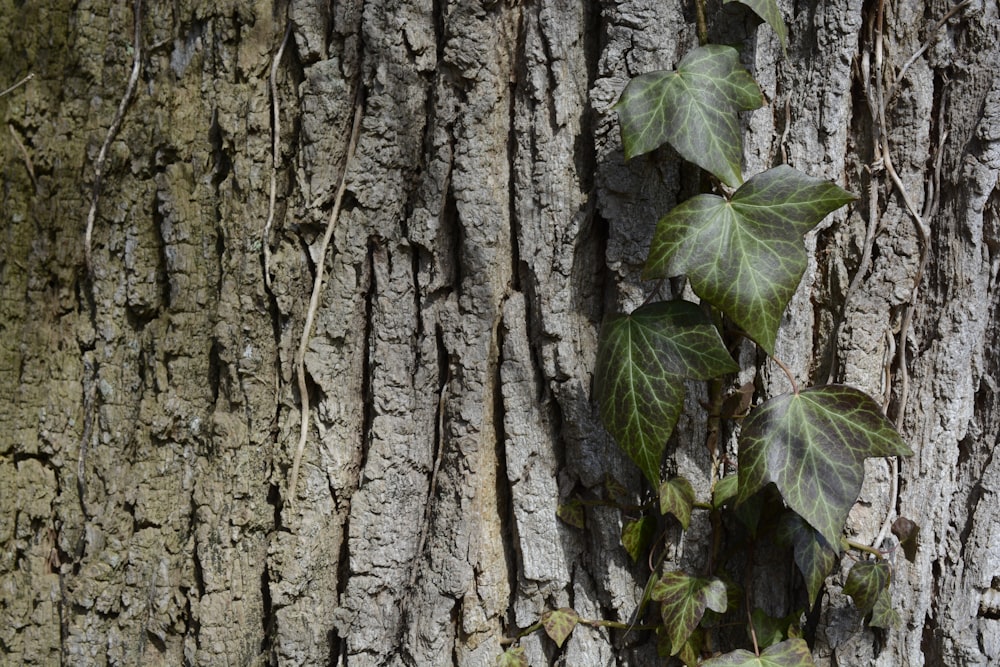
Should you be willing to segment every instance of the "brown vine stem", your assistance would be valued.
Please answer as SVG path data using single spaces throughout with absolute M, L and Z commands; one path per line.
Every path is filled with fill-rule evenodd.
M 318 307 L 323 281 L 326 252 L 337 224 L 347 184 L 348 171 L 353 159 L 360 131 L 363 108 L 363 97 L 359 89 L 357 96 L 354 117 L 343 170 L 330 217 L 320 247 L 311 297 L 296 360 L 297 376 L 301 407 L 300 434 L 288 483 L 288 494 L 289 504 L 294 504 L 298 477 L 302 458 L 308 435 L 310 406 L 304 359 Z
M 893 83 L 889 88 L 886 94 L 886 99 L 892 99 L 893 95 L 903 79 L 907 71 L 912 65 L 934 42 L 941 27 L 952 17 L 957 13 L 966 7 L 971 4 L 971 0 L 965 0 L 954 6 L 939 19 L 929 32 L 929 37 L 907 61 L 902 66 Z
M 134 93 L 141 69 L 142 47 L 141 35 L 142 17 L 142 0 L 134 0 L 133 9 L 134 26 L 132 67 L 126 90 L 122 98 L 108 130 L 94 165 L 94 181 L 91 201 L 86 224 L 84 244 L 86 266 L 89 274 L 93 274 L 92 255 L 92 241 L 93 231 L 100 194 L 105 161 L 111 144 L 119 131 L 126 111 Z
M 909 387 L 907 351 L 907 340 L 923 275 L 928 261 L 930 241 L 930 228 L 926 220 L 936 214 L 939 184 L 944 145 L 948 133 L 943 130 L 943 117 L 944 101 L 939 106 L 938 126 L 942 129 L 940 133 L 934 172 L 923 212 L 918 212 L 892 162 L 886 118 L 885 96 L 882 89 L 883 63 L 882 35 L 884 16 L 884 0 L 880 0 L 875 28 L 875 57 L 874 84 L 878 109 L 880 159 L 896 191 L 913 220 L 920 242 L 920 257 L 909 301 L 905 308 L 898 335 L 900 340 L 896 347 L 896 365 L 899 375 L 899 399 L 895 425 L 899 430 L 904 423 Z M 890 500 L 885 518 L 873 544 L 878 546 L 885 538 L 889 531 L 898 500 L 899 482 L 898 459 L 890 456 Z M 961 3 L 954 7 L 934 26 L 932 34 L 904 66 L 890 89 L 890 95 L 910 65 L 929 45 L 940 28 L 949 18 L 964 7 L 968 3 Z
M 799 387 L 791 371 L 787 365 L 774 355 L 769 358 L 778 365 L 785 374 L 791 385 L 794 394 L 799 395 Z
M 269 81 L 272 103 L 272 119 L 273 133 L 268 214 L 262 234 L 262 244 L 265 285 L 269 291 L 271 287 L 270 264 L 271 256 L 269 238 L 274 219 L 276 203 L 277 172 L 280 153 L 280 101 L 277 83 L 277 75 L 281 59 L 291 33 L 292 22 L 288 22 L 284 36 L 272 63 Z

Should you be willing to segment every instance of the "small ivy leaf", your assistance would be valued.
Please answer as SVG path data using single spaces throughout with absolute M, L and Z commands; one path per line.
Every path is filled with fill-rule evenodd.
M 743 181 L 741 172 L 742 144 L 737 111 L 757 109 L 765 103 L 757 84 L 739 61 L 739 53 L 731 47 L 719 45 L 707 45 L 692 50 L 678 64 L 676 70 L 651 72 L 633 78 L 626 87 L 615 107 L 619 114 L 625 155 L 628 159 L 651 151 L 668 141 L 683 158 L 712 173 L 727 185 L 737 188 Z
M 751 618 L 757 642 L 760 648 L 765 648 L 776 644 L 789 637 L 790 628 L 797 623 L 800 616 L 799 610 L 781 618 L 771 616 L 759 608 L 755 608 L 751 614 Z
M 864 458 L 907 455 L 911 452 L 874 400 L 855 388 L 839 385 L 829 385 L 805 389 L 797 394 L 785 394 L 771 399 L 754 410 L 744 423 L 740 436 L 738 501 L 743 502 L 768 483 L 773 482 L 789 507 L 817 530 L 830 545 L 839 545 L 839 536 L 849 511 L 859 495 L 864 475 Z
M 659 501 L 661 514 L 672 514 L 686 531 L 689 527 L 691 514 L 695 499 L 694 489 L 689 481 L 683 477 L 675 477 L 660 484 L 659 493 Z
M 697 627 L 678 652 L 677 657 L 684 663 L 685 667 L 697 667 L 700 661 L 700 656 L 704 643 L 704 632 Z
M 651 599 L 661 603 L 661 613 L 668 635 L 671 647 L 671 655 L 678 654 L 701 620 L 707 609 L 721 613 L 727 610 L 727 594 L 725 585 L 718 577 L 706 578 L 694 577 L 678 571 L 665 573 L 652 588 Z
M 644 305 L 629 315 L 615 315 L 606 321 L 601 333 L 594 379 L 595 393 L 604 426 L 655 487 L 659 485 L 659 469 L 664 449 L 682 410 L 685 378 L 703 380 L 738 371 L 738 366 L 732 359 L 707 315 L 694 303 L 677 300 Z
M 905 555 L 906 559 L 911 563 L 915 563 L 920 528 L 918 524 L 905 517 L 899 517 L 893 523 L 891 528 L 892 532 L 898 539 Z
M 777 4 L 776 0 L 723 0 L 725 5 L 731 2 L 737 2 L 744 5 L 750 9 L 769 25 L 773 29 L 777 36 L 783 51 L 785 51 L 787 44 L 787 28 Z
M 529 667 L 528 660 L 523 647 L 512 647 L 499 656 L 496 662 L 497 667 Z
M 776 644 L 762 651 L 758 658 L 755 654 L 742 648 L 701 663 L 701 667 L 815 667 L 808 645 L 803 639 L 793 638 Z
M 891 588 L 888 585 L 879 595 L 872 610 L 872 614 L 869 626 L 887 629 L 896 626 L 900 621 L 900 617 L 898 613 L 892 606 L 892 601 Z
M 845 593 L 851 596 L 855 605 L 863 615 L 867 615 L 874 607 L 880 595 L 887 589 L 890 578 L 890 567 L 887 562 L 867 560 L 855 563 L 849 573 L 843 589 Z
M 810 177 L 786 165 L 781 165 L 753 177 L 735 192 L 730 201 L 717 195 L 703 194 L 687 200 L 667 213 L 658 223 L 643 274 L 648 279 L 687 275 L 696 294 L 721 310 L 749 334 L 768 354 L 772 354 L 782 314 L 798 286 L 807 265 L 807 258 L 802 237 L 831 212 L 856 198 L 831 182 Z
M 565 607 L 557 610 L 549 611 L 544 614 L 541 619 L 545 632 L 557 645 L 560 648 L 579 622 L 580 618 L 575 609 Z
M 585 519 L 584 508 L 580 499 L 574 498 L 567 503 L 559 504 L 556 511 L 557 517 L 569 525 L 581 529 L 585 529 Z
M 729 475 L 717 481 L 714 487 L 712 495 L 712 505 L 717 509 L 721 508 L 724 504 L 736 496 L 738 489 L 738 475 Z
M 628 497 L 628 491 L 622 484 L 608 474 L 605 479 L 605 489 L 610 500 L 616 503 L 624 503 Z
M 837 561 L 837 551 L 811 526 L 794 512 L 788 512 L 783 516 L 778 536 L 792 546 L 795 562 L 806 584 L 810 608 L 814 605 L 826 578 L 832 571 Z
M 628 521 L 623 525 L 621 538 L 623 545 L 633 562 L 637 562 L 645 551 L 655 534 L 656 522 L 652 517 L 642 517 L 642 518 Z

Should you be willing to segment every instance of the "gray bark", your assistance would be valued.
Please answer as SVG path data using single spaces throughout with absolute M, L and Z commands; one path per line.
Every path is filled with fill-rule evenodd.
M 131 3 L 94 2 L 0 4 L 0 90 L 31 72 L 35 78 L 0 98 L 0 182 L 0 396 L 0 654 L 12 664 L 192 664 L 489 665 L 514 635 L 549 609 L 570 605 L 584 617 L 629 620 L 647 575 L 621 549 L 619 511 L 588 507 L 584 532 L 557 521 L 556 506 L 576 494 L 597 498 L 607 477 L 622 483 L 636 500 L 648 496 L 638 473 L 600 427 L 590 393 L 598 330 L 604 314 L 636 307 L 657 287 L 638 280 L 656 219 L 693 191 L 694 176 L 667 148 L 624 164 L 612 105 L 630 76 L 673 66 L 695 43 L 692 5 L 663 2 L 352 0 L 334 3 L 145 3 L 140 82 L 107 159 L 94 231 L 92 275 L 84 265 L 83 231 L 94 183 L 94 164 L 125 88 L 133 51 Z M 771 102 L 744 119 L 748 174 L 782 161 L 858 192 L 862 198 L 805 239 L 811 264 L 786 317 L 776 350 L 803 382 L 847 381 L 884 400 L 916 455 L 900 462 L 898 502 L 892 507 L 889 463 L 875 460 L 848 528 L 854 540 L 874 541 L 886 516 L 905 515 L 922 526 L 917 561 L 894 560 L 894 601 L 902 623 L 883 635 L 864 629 L 831 575 L 814 652 L 819 665 L 985 665 L 1000 659 L 1000 470 L 992 457 L 1000 431 L 997 251 L 1000 246 L 1000 20 L 996 4 L 974 0 L 937 31 L 930 28 L 951 7 L 937 0 L 908 0 L 885 7 L 884 72 L 887 87 L 915 53 L 885 111 L 893 166 L 931 230 L 927 268 L 918 278 L 923 239 L 878 156 L 861 71 L 873 44 L 877 2 L 836 1 L 782 6 L 791 33 L 786 56 L 769 30 L 736 5 L 708 6 L 715 41 L 745 40 L 741 54 Z M 521 640 L 532 665 L 637 665 L 655 662 L 653 640 L 579 626 L 561 651 L 539 633 Z M 692 386 L 667 469 L 689 477 L 703 498 L 709 481 L 700 387 Z M 281 126 L 275 224 L 266 239 L 272 135 L 269 69 L 289 21 L 292 35 L 278 69 Z M 298 395 L 295 359 L 318 264 L 326 277 L 305 360 L 309 396 Z M 668 567 L 700 567 L 708 527 L 699 519 L 686 536 L 670 535 Z M 747 347 L 741 355 L 765 392 L 783 391 L 785 379 Z M 295 498 L 287 486 L 306 400 L 309 431 Z M 326 256 L 319 250 L 342 175 L 348 191 Z M 354 100 L 364 105 L 357 153 L 346 163 Z M 780 606 L 787 595 L 767 580 L 752 587 L 761 603 Z M 270 287 L 264 277 L 263 247 L 269 248 Z

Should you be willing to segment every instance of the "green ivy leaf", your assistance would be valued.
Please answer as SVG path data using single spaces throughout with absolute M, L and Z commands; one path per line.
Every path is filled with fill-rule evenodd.
M 661 514 L 672 514 L 686 531 L 689 527 L 691 514 L 695 499 L 694 489 L 689 481 L 683 477 L 675 477 L 660 484 L 659 493 L 659 501 Z
M 776 0 L 723 0 L 724 4 L 732 2 L 737 2 L 744 5 L 749 8 L 763 20 L 771 26 L 778 38 L 783 51 L 787 48 L 787 29 Z
M 605 479 L 605 490 L 609 499 L 614 503 L 625 504 L 629 494 L 628 490 L 619 482 L 608 474 Z
M 794 512 L 785 512 L 779 531 L 779 536 L 793 547 L 794 560 L 806 583 L 810 608 L 814 605 L 826 578 L 837 563 L 837 551 L 811 526 Z
M 774 645 L 762 651 L 760 657 L 755 656 L 753 652 L 741 649 L 711 659 L 702 663 L 702 667 L 816 667 L 807 644 L 803 639 L 795 638 Z
M 781 316 L 799 284 L 808 262 L 802 237 L 832 211 L 853 200 L 854 196 L 831 182 L 810 177 L 783 165 L 754 176 L 735 192 L 730 201 L 717 195 L 704 194 L 693 197 L 671 210 L 658 222 L 643 275 L 647 279 L 687 275 L 696 294 L 723 311 L 767 351 L 772 354 Z
M 556 516 L 569 525 L 581 529 L 585 529 L 585 517 L 583 504 L 578 498 L 574 498 L 567 503 L 557 505 Z
M 893 608 L 892 603 L 891 586 L 886 586 L 875 601 L 869 626 L 883 628 L 890 628 L 899 624 L 901 619 L 897 611 Z
M 727 610 L 727 593 L 725 584 L 718 578 L 706 578 L 694 577 L 678 571 L 665 573 L 652 588 L 651 599 L 661 603 L 661 613 L 668 635 L 673 656 L 678 654 L 701 620 L 708 608 L 721 614 Z
M 844 592 L 851 596 L 855 605 L 863 615 L 867 615 L 875 606 L 880 596 L 888 587 L 890 576 L 890 567 L 888 562 L 868 560 L 855 563 L 851 568 L 844 586 Z
M 656 524 L 655 520 L 651 517 L 643 517 L 638 519 L 625 522 L 622 528 L 622 543 L 633 562 L 637 562 L 648 546 L 655 534 Z
M 595 393 L 604 425 L 622 448 L 639 467 L 654 486 L 659 485 L 659 468 L 665 446 L 682 409 L 685 378 L 705 380 L 738 370 L 711 321 L 699 307 L 687 301 L 668 301 L 642 306 L 631 314 L 613 316 L 606 321 L 601 333 L 594 379 Z
M 855 388 L 837 384 L 806 389 L 797 394 L 787 394 L 776 397 L 756 408 L 744 422 L 740 437 L 738 502 L 743 502 L 768 483 L 773 482 L 788 505 L 818 531 L 829 544 L 839 548 L 839 536 L 849 511 L 859 495 L 864 475 L 863 461 L 867 457 L 907 455 L 911 452 L 874 400 Z
M 530 667 L 523 647 L 512 647 L 499 656 L 496 662 L 497 667 Z
M 717 481 L 713 489 L 712 500 L 713 507 L 719 509 L 727 502 L 737 495 L 738 489 L 738 475 L 729 475 Z
M 677 658 L 683 662 L 686 667 L 695 667 L 699 664 L 701 652 L 705 642 L 704 633 L 700 628 L 696 628 L 681 648 L 677 653 Z
M 719 45 L 707 45 L 692 50 L 678 64 L 676 70 L 651 72 L 633 78 L 626 87 L 615 107 L 620 116 L 622 138 L 626 159 L 646 153 L 668 142 L 687 160 L 712 173 L 729 186 L 736 187 L 742 183 L 741 164 L 743 151 L 737 111 L 756 109 L 763 105 L 764 99 L 757 84 L 739 61 L 739 53 L 731 47 Z
M 792 627 L 796 625 L 801 615 L 801 609 L 780 618 L 772 617 L 760 608 L 755 608 L 751 615 L 753 627 L 759 647 L 764 648 L 774 645 L 788 638 Z
M 580 618 L 573 608 L 564 607 L 557 610 L 549 611 L 544 614 L 541 619 L 546 634 L 561 648 L 566 640 L 578 623 Z

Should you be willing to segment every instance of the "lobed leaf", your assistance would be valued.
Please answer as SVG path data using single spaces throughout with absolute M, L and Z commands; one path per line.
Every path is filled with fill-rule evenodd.
M 727 593 L 725 584 L 718 578 L 706 578 L 694 577 L 678 571 L 665 573 L 652 588 L 651 599 L 661 603 L 661 613 L 671 646 L 671 655 L 677 655 L 697 627 L 707 609 L 721 613 L 727 610 Z
M 578 623 L 580 618 L 576 611 L 571 608 L 566 607 L 546 612 L 541 619 L 546 634 L 561 648 L 566 640 Z
M 626 159 L 654 150 L 668 141 L 682 157 L 712 173 L 729 186 L 736 187 L 742 183 L 741 164 L 743 151 L 737 111 L 756 109 L 763 105 L 764 99 L 757 84 L 739 61 L 739 53 L 731 47 L 719 45 L 707 45 L 692 50 L 678 64 L 676 70 L 652 72 L 635 77 L 627 85 L 615 107 L 619 115 Z
M 687 530 L 689 526 L 691 514 L 695 500 L 694 490 L 690 482 L 685 477 L 675 477 L 660 484 L 659 493 L 659 501 L 661 514 L 670 514 L 677 518 L 683 528 Z
M 702 663 L 702 667 L 815 667 L 808 645 L 803 639 L 793 638 L 774 645 L 762 651 L 759 657 L 755 656 L 753 652 L 741 649 L 711 659 Z
M 864 472 L 863 462 L 866 457 L 907 455 L 911 452 L 874 400 L 855 388 L 837 384 L 806 389 L 797 394 L 785 394 L 769 400 L 754 410 L 744 423 L 740 436 L 739 485 L 738 501 L 743 502 L 768 483 L 773 482 L 789 507 L 816 529 L 829 544 L 839 549 L 839 536 L 848 513 L 860 493 Z
M 802 236 L 818 224 L 826 215 L 854 199 L 853 195 L 830 182 L 810 177 L 784 165 L 754 176 L 735 192 L 730 201 L 717 195 L 703 194 L 688 200 L 671 210 L 658 222 L 643 275 L 647 279 L 687 275 L 696 294 L 724 312 L 772 355 L 781 317 L 808 266 Z
M 890 577 L 890 568 L 888 562 L 867 560 L 855 563 L 848 574 L 844 587 L 844 592 L 851 596 L 855 605 L 863 615 L 873 610 L 879 598 L 888 588 Z
M 751 620 L 759 648 L 765 648 L 777 644 L 787 639 L 801 617 L 802 611 L 797 610 L 781 618 L 773 617 L 760 608 L 755 608 L 751 614 Z
M 893 608 L 892 603 L 891 586 L 886 586 L 877 598 L 872 610 L 872 614 L 869 624 L 871 627 L 890 628 L 899 624 L 901 620 L 897 611 Z
M 675 426 L 683 405 L 685 378 L 705 380 L 738 370 L 712 323 L 699 307 L 687 301 L 668 301 L 642 306 L 631 314 L 614 316 L 606 321 L 601 333 L 594 379 L 595 393 L 604 425 L 622 448 L 639 467 L 653 485 L 658 486 L 660 464 L 665 446 Z

